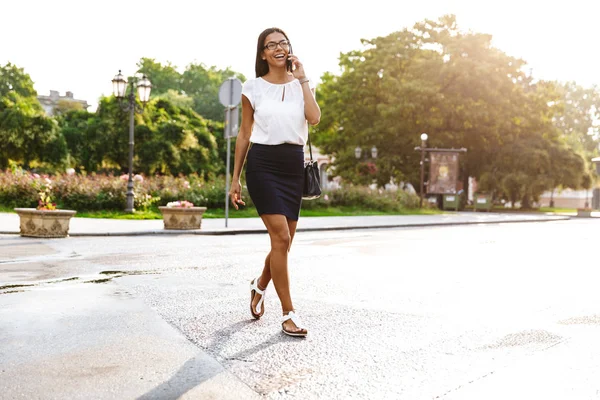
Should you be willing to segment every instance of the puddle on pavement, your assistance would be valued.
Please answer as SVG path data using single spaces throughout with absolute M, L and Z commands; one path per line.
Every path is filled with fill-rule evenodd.
M 9 289 L 26 287 L 35 286 L 35 284 L 12 284 L 10 285 L 6 285 L 0 286 L 0 290 L 4 290 Z
M 112 278 L 107 278 L 92 280 L 86 281 L 83 283 L 104 283 L 112 281 L 113 278 L 111 277 Z
M 0 291 L 8 289 L 22 288 L 46 285 L 58 283 L 70 281 L 79 280 L 79 277 L 73 277 L 69 278 L 42 282 L 38 282 L 33 284 L 14 284 L 4 285 L 0 286 Z M 23 292 L 23 289 L 18 291 L 10 291 L 0 292 L 0 294 L 6 294 L 10 293 Z
M 128 271 L 110 270 L 105 271 L 98 272 L 101 275 L 109 276 L 109 277 L 97 279 L 86 281 L 83 283 L 95 283 L 97 284 L 110 282 L 115 278 L 119 278 L 124 276 L 141 275 L 154 275 L 161 274 L 157 271 L 139 270 Z
M 100 284 L 109 282 L 116 278 L 134 275 L 146 275 L 159 274 L 159 272 L 157 271 L 140 270 L 130 271 L 105 270 L 98 274 L 104 277 L 97 279 L 84 280 L 82 283 L 91 283 Z M 30 284 L 12 284 L 0 286 L 0 295 L 23 292 L 26 290 L 7 290 L 10 289 L 17 289 L 37 287 L 72 281 L 77 281 L 83 279 L 79 277 L 70 277 L 70 278 L 48 281 L 43 281 Z
M 99 274 L 104 275 L 138 275 L 155 274 L 159 274 L 159 272 L 158 271 L 148 270 L 133 270 L 129 271 L 111 270 L 106 270 L 108 271 L 103 271 L 99 272 Z

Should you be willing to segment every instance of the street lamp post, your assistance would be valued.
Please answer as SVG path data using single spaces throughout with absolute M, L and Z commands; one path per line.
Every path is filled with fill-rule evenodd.
M 362 153 L 362 148 L 358 146 L 357 146 L 354 151 L 355 151 L 355 156 L 357 160 L 360 160 Z M 371 149 L 371 158 L 376 159 L 378 154 L 378 149 L 374 145 Z M 363 158 L 367 159 L 368 157 L 367 153 L 364 154 L 365 157 Z
M 126 94 L 127 82 L 119 69 L 119 73 L 112 79 L 113 87 L 113 95 L 117 98 L 122 109 L 129 112 L 129 160 L 127 194 L 127 199 L 125 212 L 134 213 L 133 170 L 134 136 L 134 113 L 143 111 L 137 106 L 134 86 L 137 86 L 138 95 L 143 106 L 148 102 L 152 85 L 145 75 L 138 80 L 131 79 L 129 83 L 130 89 L 127 99 L 127 103 L 121 103 Z
M 424 172 L 425 156 L 426 142 L 428 138 L 428 136 L 426 133 L 422 133 L 420 137 L 421 139 L 421 150 L 420 173 L 420 208 L 424 207 L 423 206 L 424 188 Z
M 357 146 L 354 151 L 355 153 L 355 157 L 359 162 L 363 153 L 361 146 Z M 374 145 L 370 150 L 371 159 L 376 160 L 378 155 L 378 149 Z M 366 151 L 364 154 L 364 157 L 365 163 L 369 158 Z

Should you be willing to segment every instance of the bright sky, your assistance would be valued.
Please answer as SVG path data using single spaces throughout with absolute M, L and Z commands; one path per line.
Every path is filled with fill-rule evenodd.
M 120 68 L 126 76 L 133 74 L 138 60 L 143 57 L 155 58 L 159 62 L 171 61 L 182 72 L 191 61 L 224 68 L 229 67 L 250 77 L 254 76 L 254 60 L 257 36 L 266 27 L 277 26 L 285 30 L 310 76 L 318 78 L 326 71 L 339 72 L 338 61 L 339 53 L 361 48 L 360 39 L 389 35 L 426 18 L 435 19 L 444 14 L 456 14 L 461 29 L 493 34 L 494 45 L 510 55 L 526 59 L 536 78 L 574 81 L 585 86 L 600 84 L 597 43 L 600 0 L 446 0 L 408 1 L 372 0 L 360 2 L 355 0 L 254 1 L 250 0 L 208 1 L 107 0 L 94 2 L 69 0 L 13 0 L 1 2 L 0 11 L 0 63 L 13 62 L 30 74 L 39 94 L 48 94 L 49 90 L 72 91 L 76 98 L 87 100 L 95 110 L 99 95 L 109 95 L 112 90 L 110 81 Z

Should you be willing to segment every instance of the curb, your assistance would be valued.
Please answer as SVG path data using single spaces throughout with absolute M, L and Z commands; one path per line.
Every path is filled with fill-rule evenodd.
M 409 228 L 419 228 L 433 226 L 438 227 L 468 225 L 484 225 L 514 223 L 524 223 L 549 222 L 569 220 L 573 218 L 569 216 L 553 216 L 553 217 L 534 219 L 524 219 L 497 221 L 481 221 L 447 222 L 416 223 L 408 224 L 378 225 L 334 226 L 298 228 L 296 232 L 336 231 L 359 230 L 384 229 Z M 246 229 L 214 231 L 190 230 L 161 230 L 118 232 L 111 232 L 95 233 L 91 232 L 77 233 L 70 233 L 68 237 L 92 237 L 115 236 L 140 236 L 163 235 L 191 235 L 214 236 L 261 234 L 267 233 L 266 228 L 260 229 Z M 13 235 L 19 235 L 20 231 L 0 231 L 0 234 Z

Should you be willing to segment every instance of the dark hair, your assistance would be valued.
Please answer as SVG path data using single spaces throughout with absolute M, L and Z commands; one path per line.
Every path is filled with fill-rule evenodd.
M 272 33 L 276 32 L 281 33 L 289 42 L 289 38 L 283 30 L 279 28 L 273 27 L 264 30 L 259 36 L 257 44 L 257 49 L 255 66 L 256 78 L 261 77 L 265 75 L 269 72 L 269 67 L 267 61 L 262 59 L 262 53 L 264 49 L 266 37 Z

